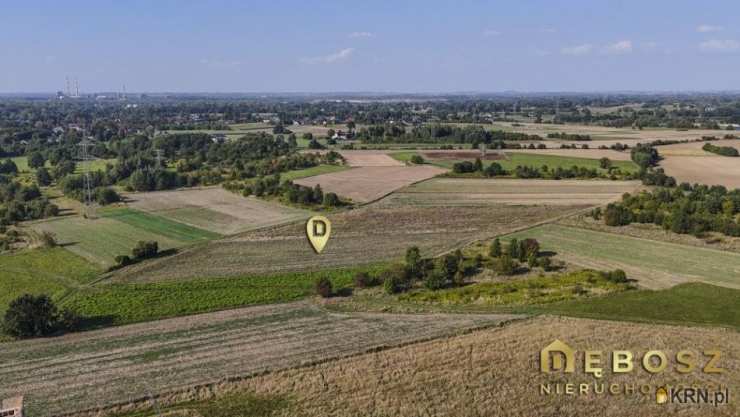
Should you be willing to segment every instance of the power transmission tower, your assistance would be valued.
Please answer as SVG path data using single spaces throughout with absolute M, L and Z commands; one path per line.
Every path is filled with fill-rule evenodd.
M 88 148 L 92 145 L 92 141 L 87 138 L 80 142 L 80 156 L 83 166 L 83 186 L 84 210 L 83 218 L 94 219 L 95 217 L 94 196 L 93 191 L 92 180 L 90 174 L 90 161 L 94 159 L 89 153 Z

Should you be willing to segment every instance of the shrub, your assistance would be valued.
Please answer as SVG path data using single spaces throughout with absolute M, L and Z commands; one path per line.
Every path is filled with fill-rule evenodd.
M 315 289 L 317 294 L 324 298 L 328 298 L 332 296 L 333 292 L 333 287 L 332 283 L 330 279 L 326 277 L 321 277 L 316 280 L 315 285 Z
M 616 283 L 625 283 L 629 281 L 626 275 L 625 271 L 621 270 L 622 269 L 618 269 L 613 271 L 607 272 L 603 272 L 602 275 L 609 281 Z
M 605 224 L 609 226 L 622 226 L 630 224 L 632 220 L 632 214 L 630 210 L 623 206 L 618 204 L 610 203 L 605 210 L 604 215 Z
M 424 164 L 425 162 L 424 158 L 420 155 L 416 154 L 410 158 L 410 162 L 414 164 Z
M 332 192 L 329 192 L 324 194 L 323 199 L 323 205 L 327 207 L 335 207 L 341 205 L 341 202 L 337 194 Z
M 382 272 L 380 276 L 383 281 L 385 291 L 389 294 L 393 294 L 405 291 L 410 287 L 410 282 L 407 269 L 404 265 L 398 264 L 394 264 Z
M 437 290 L 446 287 L 447 283 L 447 278 L 444 271 L 435 269 L 428 274 L 424 282 L 425 287 L 431 290 Z
M 489 255 L 494 258 L 501 256 L 502 252 L 501 244 L 499 238 L 495 238 L 490 246 Z
M 510 241 L 508 248 L 508 255 L 513 259 L 518 259 L 520 254 L 520 248 L 518 240 L 515 238 Z
M 508 254 L 502 254 L 498 259 L 496 263 L 494 268 L 497 273 L 501 275 L 513 275 L 516 268 L 516 264 L 513 258 Z
M 42 247 L 48 248 L 52 248 L 57 246 L 57 244 L 55 236 L 53 233 L 46 231 L 42 231 L 39 237 Z
M 366 272 L 358 272 L 354 278 L 354 285 L 358 288 L 367 288 L 376 286 L 381 284 L 380 278 L 372 276 Z
M 156 256 L 158 252 L 158 242 L 154 241 L 139 241 L 136 246 L 132 251 L 133 257 L 136 259 L 144 259 L 151 258 Z
M 133 260 L 127 255 L 120 255 L 115 257 L 115 261 L 117 265 L 121 267 L 129 265 L 133 263 Z

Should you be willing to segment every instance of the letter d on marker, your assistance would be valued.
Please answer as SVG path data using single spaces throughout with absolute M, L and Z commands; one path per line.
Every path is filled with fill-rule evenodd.
M 309 219 L 306 225 L 307 236 L 310 243 L 317 254 L 322 252 L 327 243 L 331 233 L 331 223 L 325 216 L 314 216 Z

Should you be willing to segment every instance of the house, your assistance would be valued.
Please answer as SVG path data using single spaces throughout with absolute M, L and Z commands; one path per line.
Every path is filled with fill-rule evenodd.
M 0 406 L 0 417 L 23 417 L 23 396 L 19 396 L 3 400 Z
M 226 135 L 224 134 L 214 134 L 210 136 L 213 143 L 224 143 L 226 140 Z

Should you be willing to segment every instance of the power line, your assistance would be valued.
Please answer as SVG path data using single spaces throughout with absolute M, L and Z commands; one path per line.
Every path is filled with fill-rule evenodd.
M 94 198 L 92 182 L 90 174 L 90 162 L 95 158 L 90 155 L 88 149 L 93 143 L 88 137 L 79 143 L 80 149 L 80 159 L 82 160 L 83 168 L 83 187 L 84 209 L 83 217 L 90 219 L 94 219 L 96 214 L 94 204 Z

